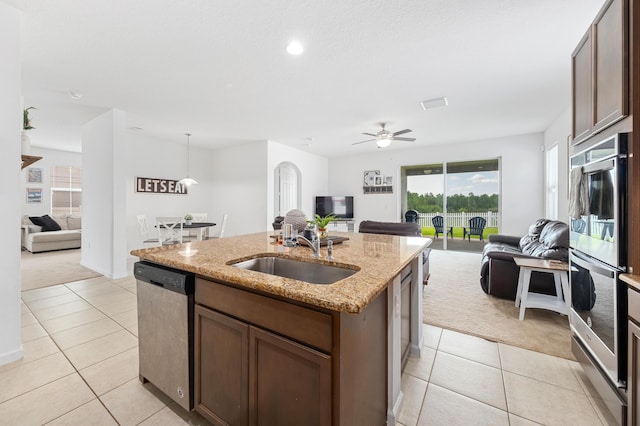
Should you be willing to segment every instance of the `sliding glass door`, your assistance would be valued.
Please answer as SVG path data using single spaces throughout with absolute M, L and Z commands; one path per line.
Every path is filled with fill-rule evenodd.
M 499 200 L 500 184 L 500 159 L 488 159 L 473 161 L 438 163 L 401 167 L 401 174 L 403 187 L 402 198 L 403 213 L 411 209 L 418 211 L 420 223 L 426 235 L 438 237 L 433 244 L 439 248 L 441 242 L 443 250 L 448 248 L 475 251 L 480 250 L 488 234 L 498 232 L 500 220 L 500 204 Z M 460 245 L 463 239 L 470 243 L 466 245 Z

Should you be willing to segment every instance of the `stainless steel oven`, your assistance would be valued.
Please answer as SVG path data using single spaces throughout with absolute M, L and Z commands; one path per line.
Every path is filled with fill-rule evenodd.
M 626 287 L 619 279 L 619 274 L 626 270 L 626 226 L 627 134 L 618 134 L 574 148 L 571 158 L 569 212 L 571 217 L 570 234 L 570 277 L 571 307 L 569 318 L 572 331 L 572 352 L 609 409 L 619 423 L 623 423 L 626 415 L 627 327 L 627 300 Z
M 570 312 L 570 323 L 573 331 L 587 347 L 598 364 L 614 385 L 620 388 L 625 388 L 626 376 L 626 287 L 618 278 L 620 271 L 594 259 L 585 256 L 579 252 L 571 249 L 570 253 L 571 273 L 571 290 L 572 308 Z
M 570 202 L 572 219 L 570 230 L 570 246 L 576 250 L 618 269 L 625 269 L 626 235 L 624 231 L 626 220 L 626 134 L 617 134 L 590 146 L 571 156 L 571 175 Z

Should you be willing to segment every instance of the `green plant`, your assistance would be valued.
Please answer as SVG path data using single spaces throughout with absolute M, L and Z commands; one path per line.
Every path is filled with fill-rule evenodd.
M 319 229 L 320 228 L 326 228 L 328 224 L 336 220 L 337 219 L 333 213 L 330 214 L 323 217 L 317 214 L 315 216 L 315 222 Z
M 34 107 L 29 107 L 23 110 L 23 130 L 26 130 L 34 129 L 36 128 L 31 125 L 31 120 L 29 116 L 29 110 L 34 109 L 38 109 Z
M 193 220 L 193 216 L 191 214 L 187 214 L 184 216 L 184 220 L 189 221 Z

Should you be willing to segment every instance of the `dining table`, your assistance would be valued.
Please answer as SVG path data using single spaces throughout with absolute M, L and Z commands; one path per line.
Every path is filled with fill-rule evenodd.
M 192 222 L 188 224 L 186 222 L 184 223 L 183 224 L 183 230 L 186 229 L 198 229 L 197 238 L 198 242 L 199 241 L 203 240 L 204 232 L 207 228 L 211 227 L 216 226 L 216 223 L 210 222 Z

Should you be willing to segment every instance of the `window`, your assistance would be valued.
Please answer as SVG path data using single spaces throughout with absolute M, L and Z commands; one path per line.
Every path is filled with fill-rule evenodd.
M 82 188 L 81 169 L 76 167 L 68 166 L 55 166 L 52 168 L 51 191 L 51 214 L 75 214 L 79 215 L 81 213 L 82 193 Z
M 558 145 L 555 145 L 546 151 L 546 187 L 547 191 L 546 204 L 546 217 L 550 219 L 558 220 Z

